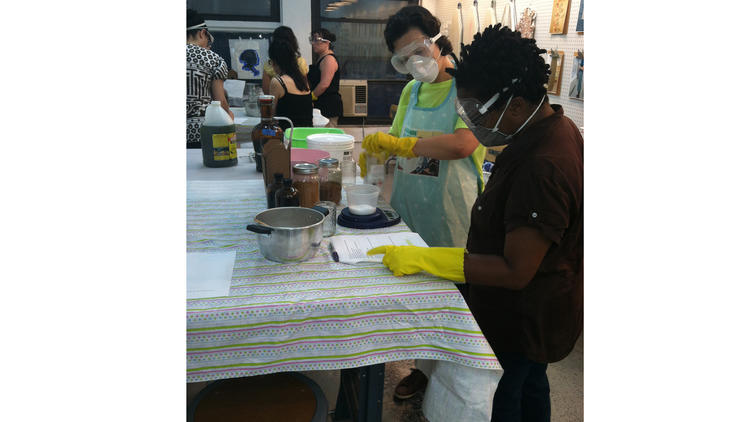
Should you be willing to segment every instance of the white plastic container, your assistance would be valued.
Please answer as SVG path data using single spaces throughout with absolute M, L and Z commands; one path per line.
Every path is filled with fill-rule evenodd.
M 207 107 L 205 112 L 205 116 L 204 120 L 203 125 L 208 126 L 218 126 L 233 125 L 234 123 L 233 119 L 229 115 L 221 106 L 221 101 L 212 101 Z
M 352 155 L 354 150 L 354 137 L 347 134 L 334 134 L 322 133 L 309 135 L 306 139 L 308 148 L 322 150 L 330 153 L 332 158 L 337 158 L 341 162 L 345 159 L 352 159 Z
M 377 186 L 366 184 L 354 185 L 345 187 L 348 208 L 351 213 L 357 215 L 370 215 L 376 212 L 377 203 L 380 190 Z

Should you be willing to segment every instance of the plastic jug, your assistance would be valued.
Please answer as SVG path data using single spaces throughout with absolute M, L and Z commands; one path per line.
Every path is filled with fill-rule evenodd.
M 237 165 L 236 131 L 234 122 L 227 112 L 221 106 L 220 101 L 213 101 L 206 107 L 205 118 L 203 124 L 200 129 L 201 142 L 203 157 L 203 164 L 207 167 L 227 167 Z

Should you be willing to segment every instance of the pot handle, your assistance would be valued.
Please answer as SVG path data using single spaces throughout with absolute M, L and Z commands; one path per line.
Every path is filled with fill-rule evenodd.
M 323 207 L 317 206 L 316 206 L 311 207 L 311 208 L 322 213 L 325 216 L 327 216 L 329 212 L 329 210 Z
M 269 234 L 274 230 L 270 227 L 253 224 L 246 226 L 246 230 L 261 234 Z

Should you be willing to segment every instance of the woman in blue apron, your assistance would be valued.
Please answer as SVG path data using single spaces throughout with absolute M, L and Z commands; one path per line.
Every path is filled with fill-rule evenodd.
M 471 208 L 483 187 L 481 166 L 485 155 L 485 150 L 457 114 L 455 106 L 456 90 L 454 79 L 444 69 L 455 67 L 450 40 L 440 34 L 440 22 L 425 8 L 418 6 L 407 6 L 389 18 L 384 33 L 388 48 L 393 54 L 391 62 L 396 70 L 414 77 L 403 89 L 390 133 L 375 133 L 364 138 L 362 148 L 369 152 L 398 156 L 390 205 L 399 213 L 410 229 L 416 232 L 432 247 L 465 247 L 470 223 Z M 417 369 L 400 381 L 395 390 L 395 398 L 407 399 L 424 388 L 435 361 L 415 360 Z M 360 167 L 366 174 L 366 158 L 364 152 L 360 157 Z
M 391 62 L 398 72 L 411 74 L 414 78 L 402 91 L 396 115 L 389 133 L 375 133 L 364 138 L 363 149 L 375 153 L 384 152 L 398 156 L 390 205 L 396 210 L 411 229 L 419 234 L 429 246 L 464 247 L 467 239 L 471 208 L 483 186 L 481 166 L 485 151 L 458 115 L 455 108 L 456 90 L 454 80 L 444 69 L 455 67 L 451 59 L 452 47 L 447 37 L 440 35 L 440 21 L 420 6 L 407 6 L 389 18 L 384 33 L 389 50 L 394 53 Z M 360 156 L 360 165 L 366 173 L 365 157 Z

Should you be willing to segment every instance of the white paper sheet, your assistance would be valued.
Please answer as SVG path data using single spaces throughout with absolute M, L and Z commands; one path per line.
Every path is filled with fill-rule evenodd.
M 187 253 L 187 298 L 189 299 L 228 296 L 230 290 L 232 274 L 235 260 L 236 252 L 233 251 L 229 252 L 207 253 Z
M 407 233 L 393 233 L 373 235 L 348 235 L 334 236 L 330 238 L 331 245 L 337 256 L 339 262 L 349 264 L 354 264 L 362 262 L 382 262 L 383 254 L 373 255 L 367 255 L 367 251 L 373 248 L 384 245 L 407 246 L 409 245 L 426 247 L 428 246 L 420 236 L 416 233 L 405 232 Z
M 244 80 L 229 79 L 224 81 L 224 89 L 226 90 L 229 97 L 238 98 L 242 98 L 244 94 L 244 91 L 246 83 Z

